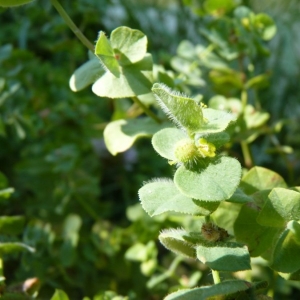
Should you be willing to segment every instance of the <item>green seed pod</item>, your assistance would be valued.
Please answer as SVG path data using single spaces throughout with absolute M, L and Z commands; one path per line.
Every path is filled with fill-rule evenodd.
M 33 1 L 34 0 L 0 0 L 0 6 L 5 7 L 10 7 L 17 6 L 29 3 Z
M 230 237 L 229 236 L 226 230 L 222 228 L 221 228 L 214 224 L 210 222 L 206 223 L 204 223 L 201 228 L 201 231 L 202 235 L 205 239 L 206 240 L 210 242 L 215 242 L 222 241 L 228 237 Z
M 197 148 L 193 140 L 186 138 L 187 139 L 180 140 L 175 146 L 175 153 L 174 153 L 177 160 L 180 162 L 187 164 L 191 163 L 196 162 L 199 157 L 198 149 Z

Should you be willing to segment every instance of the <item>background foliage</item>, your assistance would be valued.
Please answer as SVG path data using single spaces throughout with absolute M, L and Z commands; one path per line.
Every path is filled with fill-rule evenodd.
M 122 118 L 131 104 L 125 99 L 116 102 L 95 96 L 89 88 L 74 94 L 69 88 L 69 78 L 76 68 L 86 61 L 87 51 L 74 36 L 48 1 L 40 1 L 14 9 L 0 8 L 1 19 L 0 76 L 0 169 L 1 173 L 0 184 L 2 189 L 13 187 L 15 191 L 7 199 L 7 190 L 0 199 L 1 216 L 19 216 L 11 228 L 4 219 L 0 220 L 1 242 L 21 242 L 36 250 L 3 255 L 6 284 L 11 291 L 21 289 L 19 284 L 30 278 L 38 278 L 41 284 L 38 299 L 50 299 L 56 289 L 63 289 L 71 299 L 103 299 L 105 291 L 110 300 L 114 293 L 134 299 L 159 299 L 179 287 L 191 287 L 209 282 L 211 278 L 204 266 L 193 261 L 174 258 L 157 241 L 158 232 L 163 228 L 184 224 L 191 228 L 195 226 L 192 219 L 175 215 L 150 218 L 143 212 L 138 202 L 137 191 L 145 180 L 154 177 L 167 177 L 173 175 L 164 161 L 158 159 L 147 139 L 138 141 L 130 150 L 113 157 L 107 151 L 103 141 L 103 130 L 108 122 Z M 78 0 L 63 2 L 64 7 L 90 41 L 95 41 L 100 30 L 110 33 L 114 28 L 123 25 L 142 30 L 148 37 L 148 51 L 153 54 L 155 63 L 163 65 L 166 70 L 172 70 L 179 80 L 178 88 L 192 95 L 202 94 L 206 103 L 217 93 L 227 97 L 237 97 L 234 87 L 230 93 L 215 82 L 209 65 L 196 67 L 190 79 L 181 67 L 183 62 L 179 46 L 183 40 L 206 46 L 212 42 L 214 29 L 217 33 L 220 27 L 202 7 L 203 1 L 109 1 Z M 253 105 L 270 114 L 269 121 L 261 126 L 259 135 L 251 144 L 255 165 L 268 167 L 282 175 L 288 184 L 295 186 L 300 184 L 299 143 L 299 56 L 298 9 L 297 1 L 270 1 L 266 4 L 256 0 L 239 2 L 258 12 L 266 12 L 273 17 L 277 26 L 277 36 L 265 47 L 270 50 L 268 56 L 258 53 L 252 57 L 256 75 L 267 72 L 267 85 L 250 93 L 250 100 Z M 256 277 L 271 280 L 275 299 L 297 299 L 299 285 L 273 276 L 267 267 L 258 264 Z M 228 150 L 242 161 L 242 152 L 237 140 Z

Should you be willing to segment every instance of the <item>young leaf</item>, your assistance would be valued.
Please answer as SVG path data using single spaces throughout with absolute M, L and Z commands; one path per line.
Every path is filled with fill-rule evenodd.
M 245 281 L 239 280 L 228 280 L 212 286 L 204 286 L 199 288 L 189 289 L 183 289 L 173 293 L 164 298 L 164 300 L 192 300 L 211 299 L 215 299 L 214 295 L 215 296 L 219 296 L 230 295 L 239 292 L 247 290 L 251 287 L 251 283 Z
M 223 271 L 238 271 L 251 269 L 250 262 L 250 257 L 249 253 L 247 249 L 244 245 L 236 243 L 230 242 L 221 242 L 217 243 L 208 243 L 196 246 L 197 257 L 200 261 L 204 263 L 209 267 L 214 270 Z
M 162 109 L 178 127 L 182 128 L 186 130 L 190 133 L 193 133 L 200 129 L 204 121 L 203 116 L 202 107 L 199 105 L 192 99 L 175 92 L 163 84 L 155 83 L 152 88 L 152 91 L 156 97 L 159 104 Z
M 239 162 L 233 158 L 222 156 L 208 162 L 208 165 L 199 166 L 198 170 L 189 170 L 184 166 L 180 166 L 177 170 L 174 177 L 174 181 L 178 189 L 185 195 L 194 199 L 209 201 L 222 201 L 230 198 L 236 189 L 240 181 L 241 173 L 241 167 Z
M 182 229 L 170 229 L 168 230 L 164 230 L 160 233 L 159 238 L 160 242 L 168 249 L 173 252 L 190 258 L 196 258 L 196 254 L 195 252 L 194 245 L 186 241 L 187 240 L 183 237 L 187 235 L 188 235 L 186 231 Z
M 142 137 L 149 137 L 159 130 L 165 126 L 164 124 L 158 124 L 149 118 L 143 118 L 139 119 L 135 119 L 123 120 L 123 119 L 111 122 L 107 125 L 104 131 L 104 140 L 107 148 L 112 155 L 115 155 L 121 152 L 128 150 L 133 144 L 136 140 Z
M 119 65 L 112 47 L 111 48 L 110 42 L 105 35 L 105 33 L 101 31 L 97 40 L 95 48 L 95 54 L 100 60 L 104 69 L 112 74 L 116 77 L 119 77 L 120 75 Z
M 155 181 L 145 184 L 139 191 L 139 195 L 141 203 L 144 209 L 151 217 L 157 215 L 161 214 L 165 212 L 177 212 L 187 214 L 199 215 L 212 213 L 209 209 L 203 208 L 195 204 L 192 199 L 180 193 L 176 187 L 172 180 L 166 179 L 160 179 L 159 181 Z

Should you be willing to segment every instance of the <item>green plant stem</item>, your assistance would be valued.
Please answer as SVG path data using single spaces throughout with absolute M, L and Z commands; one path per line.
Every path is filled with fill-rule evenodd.
M 253 165 L 253 161 L 250 149 L 248 142 L 244 141 L 242 141 L 241 144 L 242 151 L 244 159 L 245 165 L 247 168 L 251 168 Z M 241 93 L 242 111 L 243 116 L 245 115 L 245 111 L 248 100 L 248 96 L 247 91 L 246 89 L 243 89 Z
M 244 159 L 245 165 L 247 168 L 251 168 L 253 166 L 253 162 L 251 153 L 250 148 L 248 142 L 244 141 L 242 141 L 241 144 L 242 151 Z
M 221 282 L 219 271 L 213 270 L 212 271 L 212 277 L 213 275 L 214 284 L 217 284 Z
M 241 93 L 241 97 L 242 107 L 243 114 L 245 111 L 245 110 L 247 103 L 248 99 L 247 90 L 243 89 Z
M 91 51 L 94 52 L 94 46 L 84 35 L 81 31 L 75 24 L 64 9 L 59 2 L 60 1 L 54 0 L 50 0 L 52 4 L 64 20 L 68 26 L 82 43 Z
M 136 104 L 140 106 L 147 115 L 153 119 L 158 123 L 162 123 L 162 122 L 150 109 L 146 106 L 136 97 L 132 97 L 132 99 Z

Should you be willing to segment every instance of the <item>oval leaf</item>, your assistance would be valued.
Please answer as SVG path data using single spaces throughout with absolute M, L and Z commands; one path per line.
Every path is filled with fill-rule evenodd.
M 155 181 L 148 183 L 142 187 L 139 191 L 139 195 L 142 206 L 144 209 L 151 217 L 157 215 L 161 214 L 165 212 L 176 212 L 195 215 L 209 214 L 211 211 L 201 207 L 195 204 L 192 199 L 180 193 L 176 187 L 172 180 L 166 179 L 160 179 L 159 181 Z
M 207 166 L 201 167 L 196 171 L 192 170 L 188 170 L 185 166 L 181 166 L 176 172 L 174 177 L 174 181 L 178 189 L 185 195 L 195 199 L 207 201 L 221 201 L 230 198 L 236 189 L 240 181 L 241 173 L 241 167 L 239 162 L 235 159 L 228 157 L 222 156 L 210 162 Z
M 147 37 L 141 31 L 129 28 L 129 27 L 122 26 L 112 31 L 110 41 L 111 39 L 111 45 L 114 51 L 118 58 L 119 63 L 124 66 L 135 63 L 143 59 L 146 54 L 147 48 Z
M 92 91 L 97 95 L 101 97 L 120 98 L 133 97 L 150 93 L 153 79 L 153 74 L 152 70 L 153 64 L 151 55 L 147 54 L 142 60 L 134 64 L 128 66 L 120 67 L 121 71 L 119 77 L 114 76 L 111 72 L 107 72 L 102 76 L 94 83 L 92 87 Z
M 123 152 L 129 149 L 138 138 L 151 136 L 160 129 L 166 125 L 162 124 L 158 124 L 152 120 L 148 118 L 143 118 L 139 119 L 119 120 L 111 122 L 107 125 L 104 131 L 104 140 L 107 148 L 112 155 L 116 155 L 118 153 Z
M 174 153 L 175 151 L 175 147 L 177 142 L 183 139 L 187 138 L 187 136 L 183 131 L 176 128 L 165 128 L 154 134 L 153 138 L 152 139 L 152 143 L 153 147 L 161 156 L 170 160 L 176 161 L 177 160 Z

